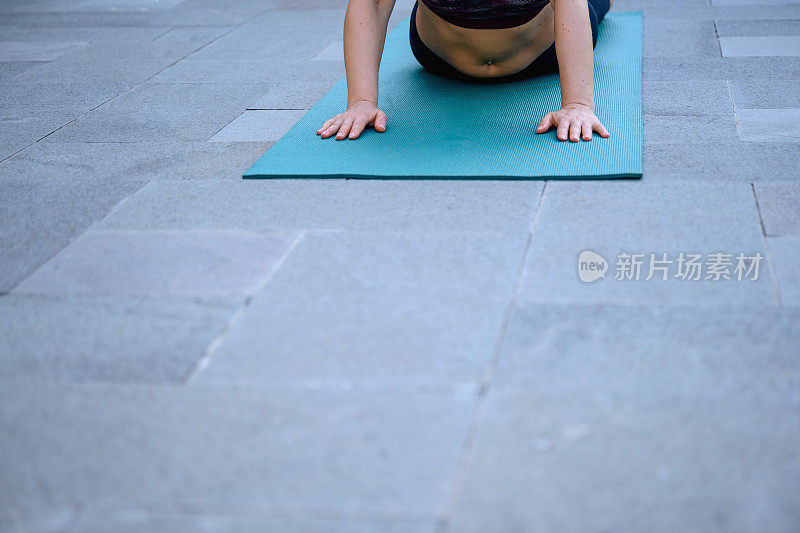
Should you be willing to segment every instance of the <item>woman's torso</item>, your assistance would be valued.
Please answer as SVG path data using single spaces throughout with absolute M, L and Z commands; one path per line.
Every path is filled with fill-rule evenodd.
M 416 18 L 417 29 L 422 40 L 432 51 L 459 70 L 471 76 L 480 77 L 492 77 L 512 74 L 523 69 L 552 44 L 554 39 L 553 10 L 549 3 L 531 20 L 515 27 L 484 29 L 458 26 L 447 21 L 432 11 L 423 1 L 419 0 Z M 480 13 L 476 14 L 474 20 L 468 21 L 469 14 L 461 12 L 459 17 L 471 25 L 482 25 Z M 508 13 L 509 17 L 523 16 L 523 12 Z

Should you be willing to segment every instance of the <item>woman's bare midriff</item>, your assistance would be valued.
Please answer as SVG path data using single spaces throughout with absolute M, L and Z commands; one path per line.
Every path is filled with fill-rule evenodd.
M 495 77 L 513 74 L 522 70 L 531 63 L 554 42 L 553 10 L 550 3 L 533 19 L 523 25 L 510 28 L 494 29 L 479 29 L 465 28 L 451 24 L 432 12 L 423 2 L 419 0 L 416 17 L 416 27 L 422 41 L 437 55 L 461 72 L 474 77 Z

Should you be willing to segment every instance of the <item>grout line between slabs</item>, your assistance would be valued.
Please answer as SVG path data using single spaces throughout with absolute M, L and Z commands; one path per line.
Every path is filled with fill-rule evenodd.
M 764 224 L 761 210 L 754 184 L 755 183 L 751 183 L 751 188 L 761 229 L 763 245 L 765 249 L 766 259 L 774 291 L 777 306 L 781 307 L 783 305 L 780 290 L 780 286 L 775 271 L 770 251 L 765 224 Z
M 166 35 L 175 29 L 175 27 L 173 26 L 171 26 L 164 32 L 160 34 L 151 40 L 151 42 L 154 42 L 162 37 Z
M 63 251 L 78 239 L 96 226 L 112 212 L 126 202 L 130 198 L 140 191 L 152 181 L 147 180 L 138 188 L 129 195 L 122 199 L 106 214 L 89 224 L 84 230 L 71 236 L 66 243 L 42 263 L 37 266 L 15 284 L 7 292 L 0 292 L 0 296 L 7 294 L 11 294 L 18 286 L 52 261 Z
M 446 533 L 449 528 L 449 522 L 457 487 L 466 477 L 478 432 L 491 384 L 505 339 L 513 312 L 516 307 L 519 288 L 524 275 L 532 243 L 535 226 L 541 210 L 548 181 L 545 179 L 533 217 L 533 221 L 530 224 L 527 238 L 511 292 L 494 345 L 491 358 L 485 369 L 479 385 L 478 395 L 468 422 L 466 432 L 457 461 L 456 470 L 446 488 L 443 508 L 441 514 L 437 520 L 436 529 L 437 533 Z
M 731 84 L 731 80 L 725 80 L 726 88 L 728 93 L 729 99 L 730 104 L 734 115 L 734 121 L 736 126 L 736 130 L 737 136 L 739 140 L 743 140 L 743 138 L 738 115 L 736 111 L 736 107 L 734 99 L 732 95 Z
M 188 371 L 183 383 L 188 385 L 199 373 L 210 364 L 212 355 L 219 347 L 236 322 L 244 313 L 253 300 L 265 287 L 282 266 L 286 260 L 306 235 L 306 231 L 301 231 L 273 267 L 259 286 L 254 289 L 252 293 L 247 296 L 239 307 L 230 317 L 222 329 L 215 338 L 211 341 L 193 367 Z
M 721 45 L 720 38 L 718 30 L 717 23 L 716 19 L 713 19 L 712 22 L 714 28 L 715 34 L 715 38 L 717 46 L 717 50 L 720 58 L 723 57 Z

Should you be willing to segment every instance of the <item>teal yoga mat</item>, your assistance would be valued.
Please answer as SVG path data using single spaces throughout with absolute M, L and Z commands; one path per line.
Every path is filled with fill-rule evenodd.
M 379 107 L 388 114 L 387 129 L 382 134 L 368 127 L 357 140 L 323 139 L 314 132 L 328 119 L 345 109 L 347 96 L 346 78 L 342 79 L 245 173 L 244 178 L 424 178 L 479 179 L 640 178 L 642 174 L 643 142 L 642 91 L 642 12 L 611 12 L 601 22 L 595 53 L 595 112 L 612 135 L 607 140 L 595 134 L 592 141 L 559 142 L 554 129 L 543 135 L 534 132 L 544 114 L 560 108 L 559 78 L 557 73 L 519 81 L 487 84 L 472 84 L 436 76 L 423 69 L 411 53 L 408 37 L 410 19 L 400 22 L 387 36 L 379 76 Z

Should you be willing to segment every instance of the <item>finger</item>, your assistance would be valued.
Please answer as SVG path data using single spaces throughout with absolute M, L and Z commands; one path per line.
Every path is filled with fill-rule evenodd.
M 322 136 L 324 137 L 329 136 L 335 133 L 339 128 L 339 124 L 341 123 L 341 119 L 337 116 L 325 122 L 329 125 L 327 125 L 322 131 Z
M 376 114 L 374 121 L 374 127 L 377 131 L 382 132 L 386 131 L 387 118 L 386 114 L 382 111 L 379 110 Z
M 559 140 L 566 141 L 568 137 L 568 133 L 570 124 L 568 119 L 563 119 L 558 125 L 557 132 L 557 136 Z
M 590 124 L 586 122 L 584 122 L 581 127 L 583 140 L 587 141 L 591 141 L 592 139 L 592 129 Z
M 337 132 L 339 127 L 339 123 L 335 121 L 335 123 L 330 125 L 327 129 L 322 132 L 321 137 L 326 138 L 331 136 Z
M 594 123 L 593 128 L 596 131 L 601 135 L 601 137 L 607 138 L 610 137 L 610 133 L 607 130 L 603 125 L 603 124 L 598 121 Z
M 349 117 L 344 120 L 338 132 L 335 139 L 339 140 L 344 139 L 348 134 L 353 124 L 354 119 Z
M 537 133 L 543 133 L 549 130 L 554 124 L 553 117 L 553 113 L 547 113 L 542 119 L 539 124 L 537 128 Z
M 332 124 L 334 120 L 335 119 L 331 118 L 323 123 L 323 124 L 317 131 L 318 134 L 320 134 Z
M 342 120 L 341 118 L 333 118 L 334 122 L 327 127 L 323 132 L 321 136 L 325 138 L 329 137 L 337 132 L 341 124 Z
M 570 124 L 570 130 L 569 128 L 570 136 L 570 140 L 574 142 L 580 141 L 581 131 L 581 127 L 582 123 L 579 121 L 575 121 Z
M 359 119 L 354 122 L 352 127 L 349 133 L 349 139 L 353 139 L 357 138 L 364 129 L 367 123 L 364 119 Z

